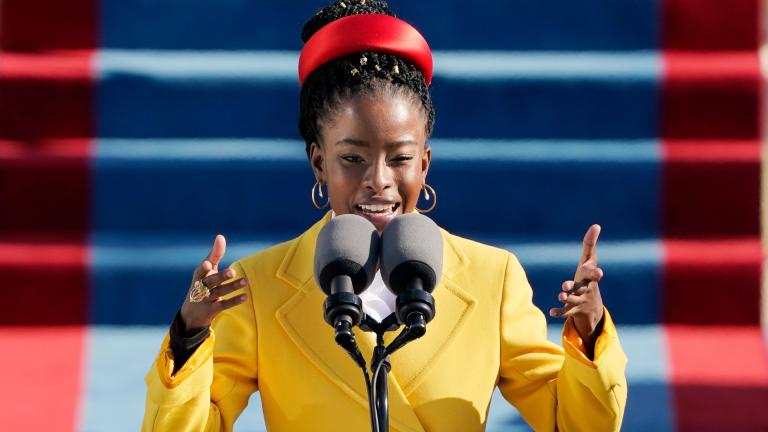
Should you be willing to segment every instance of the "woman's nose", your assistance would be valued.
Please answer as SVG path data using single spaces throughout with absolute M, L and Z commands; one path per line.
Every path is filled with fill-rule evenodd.
M 366 187 L 373 190 L 377 194 L 392 186 L 394 182 L 392 173 L 390 167 L 387 166 L 386 161 L 382 160 L 371 165 L 366 176 Z

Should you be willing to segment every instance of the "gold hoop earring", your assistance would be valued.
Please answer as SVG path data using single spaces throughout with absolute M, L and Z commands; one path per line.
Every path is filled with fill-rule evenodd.
M 419 213 L 429 213 L 435 208 L 437 203 L 436 192 L 432 187 L 425 183 L 423 186 L 424 196 L 425 200 L 429 201 L 431 199 L 433 200 L 432 204 L 428 209 L 424 210 L 416 208 Z M 432 196 L 430 199 L 430 191 Z
M 318 179 L 313 186 L 311 192 L 311 199 L 314 206 L 318 209 L 322 209 L 328 207 L 330 203 L 328 199 L 326 203 L 321 206 L 318 203 L 315 196 L 317 192 L 320 198 L 323 198 L 322 185 Z

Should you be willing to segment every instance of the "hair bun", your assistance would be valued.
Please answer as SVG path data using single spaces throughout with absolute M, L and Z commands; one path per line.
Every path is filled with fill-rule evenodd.
M 322 27 L 334 21 L 347 16 L 362 14 L 378 14 L 392 16 L 397 16 L 390 10 L 386 1 L 374 0 L 336 0 L 332 4 L 321 9 L 304 25 L 301 34 L 302 41 L 305 43 Z

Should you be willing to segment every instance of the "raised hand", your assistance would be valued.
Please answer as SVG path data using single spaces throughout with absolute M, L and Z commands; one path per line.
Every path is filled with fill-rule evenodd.
M 598 284 L 604 273 L 602 269 L 598 267 L 597 242 L 601 229 L 600 225 L 594 224 L 587 231 L 583 240 L 583 251 L 573 280 L 563 281 L 562 290 L 558 296 L 558 300 L 564 303 L 563 307 L 549 309 L 550 316 L 567 318 L 572 315 L 574 325 L 579 334 L 587 347 L 591 352 L 596 336 L 595 331 L 603 317 L 603 304 Z
M 191 285 L 186 298 L 181 308 L 181 316 L 187 330 L 195 329 L 208 326 L 216 315 L 222 311 L 240 304 L 247 299 L 246 293 L 225 300 L 221 297 L 247 286 L 247 278 L 232 279 L 235 275 L 235 271 L 231 268 L 218 272 L 218 266 L 225 253 L 226 243 L 224 236 L 218 234 L 215 239 L 211 250 L 208 255 L 194 271 Z M 195 284 L 198 280 L 204 285 L 196 289 Z M 207 287 L 207 295 L 204 294 Z

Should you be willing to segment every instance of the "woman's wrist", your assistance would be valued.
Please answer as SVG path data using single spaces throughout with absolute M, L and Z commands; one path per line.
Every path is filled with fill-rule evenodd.
M 196 329 L 187 330 L 184 323 L 180 310 L 176 314 L 170 328 L 169 334 L 170 338 L 170 347 L 174 356 L 174 374 L 180 369 L 210 334 L 210 330 L 209 326 Z

